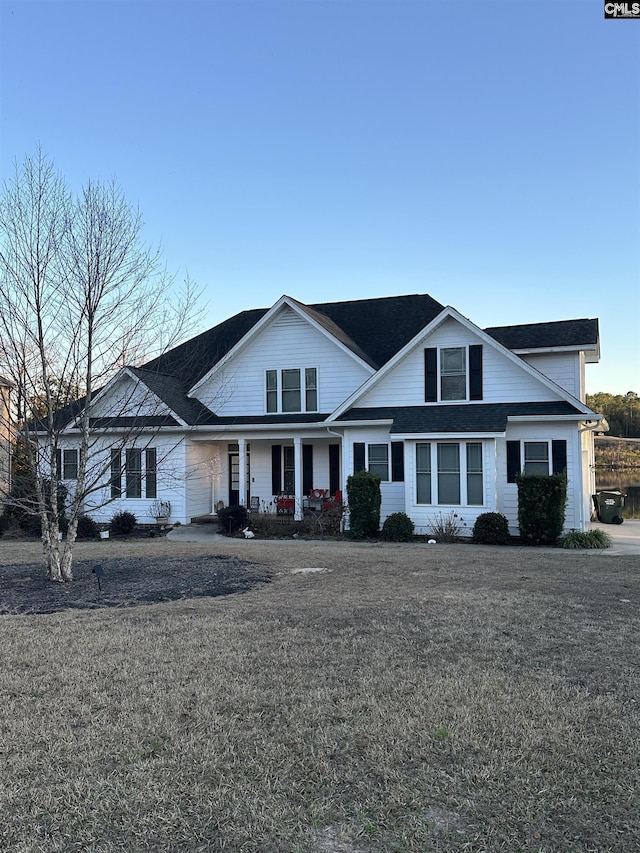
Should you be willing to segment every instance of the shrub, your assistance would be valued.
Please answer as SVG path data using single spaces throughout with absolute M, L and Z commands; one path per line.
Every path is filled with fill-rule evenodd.
M 562 547 L 568 549 L 603 549 L 611 547 L 612 543 L 611 536 L 606 532 L 599 529 L 594 529 L 584 532 L 572 529 L 569 533 L 562 537 L 561 542 Z
M 521 540 L 525 545 L 555 545 L 563 530 L 567 495 L 567 480 L 565 475 L 547 475 L 532 474 L 518 476 L 516 480 L 518 488 L 518 518 Z
M 387 541 L 402 542 L 408 542 L 412 540 L 414 531 L 414 522 L 403 512 L 397 512 L 388 516 L 383 523 L 382 532 L 382 538 Z
M 472 538 L 473 542 L 478 544 L 499 545 L 504 545 L 510 543 L 510 537 L 508 527 L 508 520 L 503 514 L 495 512 L 487 512 L 478 516 L 474 525 L 472 533 Z
M 380 485 L 381 477 L 364 470 L 362 470 L 347 478 L 347 489 L 349 512 L 349 527 L 350 535 L 354 538 L 376 537 L 379 531 L 381 498 Z
M 99 528 L 96 522 L 90 517 L 86 515 L 80 515 L 78 519 L 77 536 L 78 539 L 94 539 L 98 537 L 99 532 Z
M 241 505 L 234 505 L 220 508 L 217 512 L 220 530 L 223 534 L 231 536 L 247 526 L 248 516 L 246 507 Z
M 137 523 L 137 518 L 132 512 L 123 511 L 114 515 L 110 522 L 111 533 L 116 536 L 122 535 L 123 536 L 130 535 L 133 531 Z
M 440 542 L 446 542 L 450 543 L 458 541 L 463 530 L 466 524 L 462 518 L 452 511 L 447 516 L 443 516 L 441 512 L 430 524 L 430 534 Z

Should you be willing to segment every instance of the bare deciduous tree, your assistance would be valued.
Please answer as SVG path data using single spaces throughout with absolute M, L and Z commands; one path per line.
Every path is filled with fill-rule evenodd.
M 149 359 L 176 345 L 191 331 L 197 295 L 188 279 L 179 293 L 163 266 L 159 252 L 148 249 L 142 238 L 143 219 L 115 183 L 89 182 L 75 198 L 51 161 L 40 150 L 17 165 L 11 180 L 5 181 L 0 202 L 0 372 L 13 384 L 13 413 L 20 435 L 27 469 L 33 481 L 35 494 L 21 508 L 39 517 L 45 559 L 51 580 L 71 581 L 73 552 L 79 517 L 86 498 L 102 489 L 109 469 L 103 455 L 92 453 L 96 440 L 94 404 L 97 391 L 110 381 L 124 364 L 133 365 Z M 64 541 L 59 538 L 61 520 L 57 497 L 60 480 L 61 437 L 69 428 L 69 417 L 61 418 L 61 410 L 72 414 L 73 430 L 79 444 L 78 465 L 67 508 L 68 526 Z M 122 447 L 139 426 L 136 411 L 149 413 L 150 399 L 143 400 L 133 381 L 120 395 L 121 414 L 128 416 L 129 428 L 119 433 Z

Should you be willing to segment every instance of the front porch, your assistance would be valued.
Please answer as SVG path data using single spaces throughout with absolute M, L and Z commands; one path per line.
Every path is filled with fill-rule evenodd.
M 191 482 L 191 518 L 215 520 L 217 509 L 222 506 L 243 505 L 251 513 L 291 516 L 296 520 L 334 508 L 341 503 L 344 492 L 343 473 L 343 445 L 339 436 L 329 436 L 316 430 L 316 434 L 301 436 L 280 435 L 258 436 L 230 436 L 228 441 L 207 441 L 199 439 L 193 443 L 195 462 L 191 467 L 194 472 Z

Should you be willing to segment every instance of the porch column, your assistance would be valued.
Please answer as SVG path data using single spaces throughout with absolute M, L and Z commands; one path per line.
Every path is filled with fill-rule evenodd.
M 294 520 L 301 520 L 303 517 L 303 510 L 302 501 L 303 497 L 302 486 L 302 441 L 300 435 L 294 438 L 294 470 L 295 500 L 295 509 Z
M 246 507 L 247 506 L 246 483 L 246 439 L 242 438 L 238 438 L 239 460 L 239 469 L 238 473 L 239 479 L 239 504 Z

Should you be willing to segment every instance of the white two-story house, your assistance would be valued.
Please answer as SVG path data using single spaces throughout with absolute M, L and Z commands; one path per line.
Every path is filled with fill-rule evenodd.
M 419 533 L 427 533 L 433 519 L 456 511 L 470 530 L 477 515 L 493 510 L 507 515 L 512 533 L 517 533 L 517 472 L 567 473 L 568 493 L 565 528 L 584 529 L 590 518 L 593 481 L 593 432 L 601 418 L 585 405 L 584 365 L 599 359 L 598 321 L 584 319 L 481 329 L 452 308 L 441 305 L 426 294 L 310 305 L 284 295 L 270 308 L 243 312 L 143 366 L 124 368 L 92 401 L 93 460 L 104 472 L 102 485 L 84 509 L 98 521 L 107 521 L 118 509 L 132 510 L 140 522 L 152 522 L 151 504 L 160 498 L 171 502 L 171 521 L 184 523 L 215 512 L 220 505 L 243 504 L 255 511 L 275 511 L 276 498 L 286 493 L 296 518 L 302 517 L 305 500 L 315 489 L 345 495 L 348 475 L 365 468 L 381 476 L 382 518 L 396 511 L 407 512 Z M 73 472 L 74 424 L 69 423 L 63 451 L 67 472 Z

